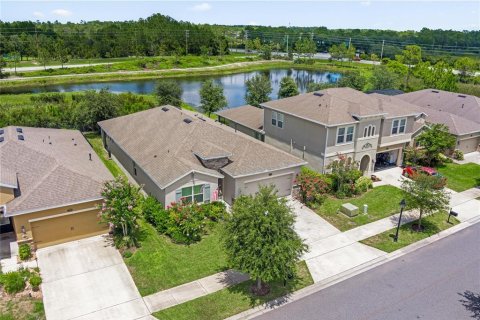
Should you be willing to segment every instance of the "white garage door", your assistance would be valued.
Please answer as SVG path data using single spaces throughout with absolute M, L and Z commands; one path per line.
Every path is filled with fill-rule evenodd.
M 460 142 L 457 146 L 457 149 L 461 150 L 463 153 L 467 153 L 476 151 L 480 140 L 478 137 L 474 137 L 476 138 L 464 139 L 466 140 L 460 140 Z
M 273 184 L 277 190 L 277 196 L 287 196 L 291 194 L 293 178 L 293 174 L 291 173 L 279 176 L 274 176 L 256 180 L 246 181 L 242 190 L 242 194 L 246 195 L 255 194 L 258 190 L 260 185 L 267 186 Z

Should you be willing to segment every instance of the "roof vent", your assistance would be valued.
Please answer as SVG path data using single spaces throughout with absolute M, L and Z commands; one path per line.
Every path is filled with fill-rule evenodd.
M 188 124 L 190 124 L 192 121 L 192 119 L 188 118 L 184 118 L 183 121 Z
M 22 128 L 16 128 L 16 132 L 20 133 L 24 133 L 23 132 Z
M 162 107 L 161 110 L 165 112 L 169 111 L 169 108 L 165 107 Z
M 3 142 L 4 141 L 4 137 L 0 137 L 0 142 Z
M 18 140 L 24 141 L 24 136 L 22 135 L 18 135 Z
M 439 91 L 433 90 L 430 92 L 435 93 L 439 93 Z
M 457 95 L 459 96 L 457 97 L 466 98 L 466 96 L 464 95 Z
M 324 95 L 323 93 L 319 92 L 314 92 L 315 97 L 316 96 L 319 96 L 320 97 Z

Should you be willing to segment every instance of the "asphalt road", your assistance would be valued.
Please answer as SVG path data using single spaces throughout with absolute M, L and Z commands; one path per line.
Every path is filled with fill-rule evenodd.
M 365 319 L 391 320 L 426 319 L 443 320 L 480 319 L 480 223 L 411 253 L 299 300 L 285 305 L 255 319 L 312 319 L 319 320 L 346 319 L 350 320 Z

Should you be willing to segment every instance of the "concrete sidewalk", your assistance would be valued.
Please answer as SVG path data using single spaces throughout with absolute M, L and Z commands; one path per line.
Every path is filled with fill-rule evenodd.
M 228 287 L 248 280 L 250 276 L 229 269 L 228 271 L 222 272 L 172 288 L 144 297 L 143 299 L 147 307 L 151 313 L 159 311 L 188 301 L 210 294 Z

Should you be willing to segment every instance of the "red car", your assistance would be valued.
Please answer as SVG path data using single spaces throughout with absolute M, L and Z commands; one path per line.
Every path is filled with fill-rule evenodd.
M 434 168 L 428 167 L 416 167 L 408 166 L 403 169 L 402 174 L 403 175 L 407 177 L 411 177 L 417 173 L 421 173 L 432 176 L 439 176 L 439 174 Z

